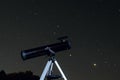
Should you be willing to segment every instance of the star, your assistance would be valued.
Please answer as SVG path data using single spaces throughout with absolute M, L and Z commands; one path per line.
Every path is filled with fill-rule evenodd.
M 109 63 L 107 62 L 109 61 L 104 61 L 105 64 Z
M 70 58 L 72 55 L 73 54 L 69 54 Z
M 36 12 L 32 13 L 35 15 L 38 15 L 38 13 Z
M 94 63 L 93 66 L 96 67 L 97 65 L 98 64 Z
M 53 32 L 53 35 L 56 35 L 56 32 Z
M 57 25 L 57 28 L 60 28 L 60 25 Z

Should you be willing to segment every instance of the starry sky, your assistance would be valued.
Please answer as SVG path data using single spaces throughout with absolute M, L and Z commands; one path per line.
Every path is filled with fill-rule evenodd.
M 30 70 L 35 74 L 40 76 L 48 58 L 45 56 L 43 56 L 25 61 L 23 61 L 20 55 L 21 50 L 26 49 L 33 48 L 35 47 L 53 43 L 58 41 L 57 38 L 62 36 L 67 35 L 71 41 L 72 46 L 71 50 L 62 52 L 61 53 L 56 55 L 56 57 L 64 72 L 69 80 L 119 80 L 120 78 L 120 35 L 120 22 L 119 24 L 120 18 L 120 4 L 119 6 L 120 1 L 118 0 L 63 0 L 9 0 L 5 0 L 0 2 L 0 70 L 4 70 L 8 73 L 19 72 L 23 71 Z

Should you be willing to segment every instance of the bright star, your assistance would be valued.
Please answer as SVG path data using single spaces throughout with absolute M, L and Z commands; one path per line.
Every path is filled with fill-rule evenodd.
M 96 67 L 97 65 L 98 64 L 94 63 L 93 66 Z

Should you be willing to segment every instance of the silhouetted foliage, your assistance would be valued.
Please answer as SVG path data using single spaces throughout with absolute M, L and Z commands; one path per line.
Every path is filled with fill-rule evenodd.
M 0 80 L 39 80 L 39 76 L 33 75 L 34 74 L 30 71 L 23 72 L 15 73 L 6 74 L 4 70 L 0 71 Z

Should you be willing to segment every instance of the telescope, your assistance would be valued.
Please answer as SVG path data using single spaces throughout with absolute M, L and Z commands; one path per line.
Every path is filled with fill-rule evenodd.
M 58 38 L 59 42 L 51 44 L 38 47 L 30 49 L 24 50 L 21 51 L 21 56 L 23 60 L 25 60 L 37 57 L 47 55 L 48 56 L 52 56 L 56 54 L 56 53 L 61 51 L 68 50 L 71 48 L 70 41 L 69 41 L 67 36 L 62 37 Z

